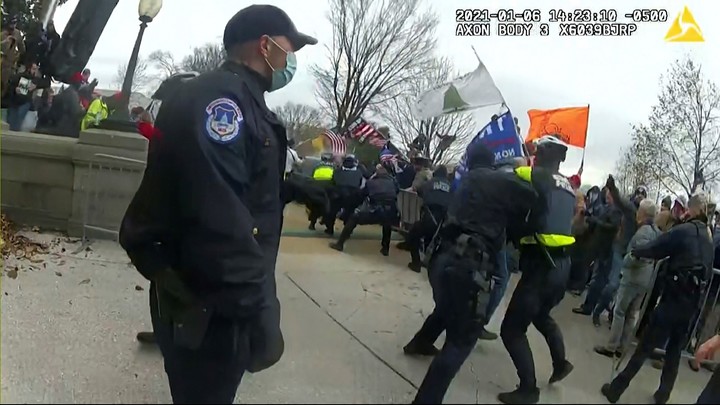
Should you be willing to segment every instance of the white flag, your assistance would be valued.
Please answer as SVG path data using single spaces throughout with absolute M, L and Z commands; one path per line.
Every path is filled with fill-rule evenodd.
M 443 114 L 465 111 L 493 105 L 503 104 L 504 100 L 500 91 L 496 86 L 489 72 L 481 61 L 477 69 L 450 82 L 432 88 L 420 95 L 415 105 L 415 114 L 417 118 L 422 120 L 439 116 Z

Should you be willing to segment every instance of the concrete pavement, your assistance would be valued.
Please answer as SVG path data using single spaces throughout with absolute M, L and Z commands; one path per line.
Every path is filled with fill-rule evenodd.
M 431 360 L 407 358 L 401 350 L 433 307 L 426 277 L 406 270 L 407 253 L 392 249 L 390 258 L 379 256 L 379 240 L 350 240 L 344 253 L 329 250 L 326 238 L 283 238 L 277 270 L 278 289 L 283 308 L 282 323 L 287 349 L 280 363 L 263 373 L 245 376 L 236 401 L 246 403 L 409 403 Z M 90 251 L 71 254 L 80 244 L 61 239 L 41 263 L 8 260 L 2 282 L 2 402 L 42 403 L 59 402 L 135 402 L 162 403 L 171 400 L 158 351 L 140 346 L 133 340 L 137 331 L 148 329 L 147 284 L 130 265 L 123 251 L 112 242 L 95 242 Z M 544 403 L 604 403 L 598 388 L 610 377 L 610 360 L 592 353 L 592 346 L 605 338 L 608 328 L 595 329 L 589 320 L 569 313 L 578 300 L 568 296 L 555 314 L 564 331 L 570 360 L 577 366 L 570 378 L 554 387 L 545 386 L 552 368 L 544 339 L 533 330 L 529 331 Z M 500 341 L 479 343 L 470 359 L 455 380 L 446 399 L 446 403 L 494 403 L 497 392 L 515 388 L 516 374 Z M 684 363 L 671 403 L 693 403 L 709 377 L 709 372 L 692 373 Z M 660 373 L 647 365 L 622 400 L 628 403 L 650 403 Z M 509 294 L 488 329 L 497 331 Z M 18 265 L 18 277 L 9 278 L 7 271 Z M 38 238 L 53 239 L 51 235 L 34 235 Z

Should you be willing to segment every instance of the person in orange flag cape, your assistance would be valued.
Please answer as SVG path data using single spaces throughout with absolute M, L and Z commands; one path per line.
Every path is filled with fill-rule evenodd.
M 528 110 L 530 125 L 525 143 L 530 142 L 540 138 L 545 135 L 551 134 L 559 137 L 567 144 L 581 148 L 585 148 L 587 134 L 589 114 L 589 106 L 577 107 L 562 108 L 550 110 Z

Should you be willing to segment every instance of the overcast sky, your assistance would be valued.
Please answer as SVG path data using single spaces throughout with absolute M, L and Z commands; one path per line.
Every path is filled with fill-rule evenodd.
M 658 80 L 673 60 L 689 54 L 702 63 L 707 77 L 720 84 L 720 25 L 716 23 L 720 10 L 720 0 L 665 1 L 625 0 L 585 1 L 555 0 L 493 1 L 447 0 L 442 2 L 428 1 L 440 16 L 438 54 L 450 57 L 462 73 L 475 69 L 477 61 L 470 47 L 474 46 L 491 73 L 523 130 L 527 130 L 527 109 L 544 109 L 590 104 L 590 125 L 586 156 L 584 182 L 600 183 L 606 174 L 612 171 L 621 148 L 629 143 L 630 124 L 645 120 L 658 94 Z M 550 9 L 590 8 L 594 11 L 614 8 L 621 19 L 636 6 L 668 10 L 668 23 L 641 23 L 632 37 L 559 37 L 557 25 L 553 25 L 554 33 L 546 37 L 455 37 L 455 9 L 480 6 L 495 11 L 500 8 L 537 8 L 541 10 L 543 22 L 547 22 Z M 140 55 L 146 55 L 157 49 L 168 50 L 180 58 L 190 52 L 193 47 L 212 41 L 220 41 L 226 21 L 247 2 L 235 0 L 213 0 L 203 5 L 195 0 L 165 0 L 163 9 L 146 31 Z M 286 1 L 264 1 L 284 9 L 295 22 L 298 29 L 319 38 L 319 46 L 305 48 L 298 53 L 299 72 L 290 86 L 267 97 L 271 107 L 289 101 L 315 105 L 314 82 L 308 72 L 309 64 L 324 62 L 325 48 L 332 32 L 324 17 L 328 7 L 326 0 Z M 128 61 L 138 29 L 137 0 L 120 0 L 88 64 L 103 89 L 110 87 L 119 65 Z M 689 6 L 705 38 L 705 43 L 665 43 L 664 37 L 672 21 L 685 5 Z M 57 11 L 55 19 L 58 30 L 62 32 L 78 0 L 71 0 Z M 571 152 L 562 169 L 571 175 L 579 167 L 581 152 L 577 150 Z

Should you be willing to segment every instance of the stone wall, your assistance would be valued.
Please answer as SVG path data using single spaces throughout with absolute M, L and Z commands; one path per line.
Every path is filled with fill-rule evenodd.
M 121 219 L 142 178 L 147 154 L 147 140 L 138 134 L 94 129 L 81 133 L 78 139 L 31 133 L 9 131 L 3 127 L 0 149 L 1 155 L 1 175 L 0 196 L 3 212 L 12 220 L 21 224 L 66 232 L 71 236 L 86 236 L 94 238 L 116 238 Z

